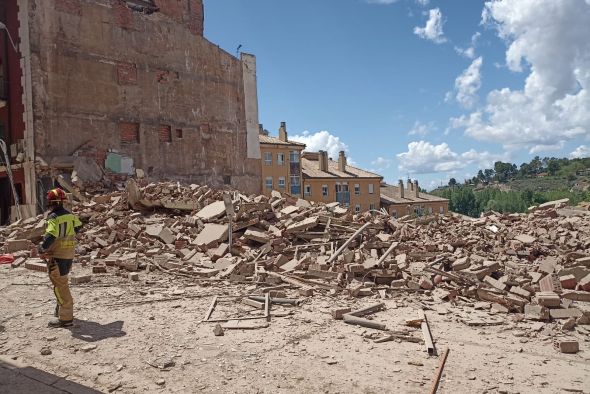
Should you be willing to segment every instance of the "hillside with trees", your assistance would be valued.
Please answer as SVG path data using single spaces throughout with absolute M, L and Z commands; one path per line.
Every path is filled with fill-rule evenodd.
M 447 186 L 436 189 L 431 193 L 451 200 L 449 206 L 451 211 L 475 217 L 486 211 L 494 211 L 505 213 L 525 212 L 531 206 L 562 198 L 569 198 L 572 204 L 577 204 L 582 201 L 590 201 L 590 158 L 574 159 L 560 158 L 541 158 L 537 156 L 530 162 L 519 165 L 499 161 L 494 164 L 494 168 L 479 170 L 477 175 L 458 184 L 456 178 L 451 178 Z

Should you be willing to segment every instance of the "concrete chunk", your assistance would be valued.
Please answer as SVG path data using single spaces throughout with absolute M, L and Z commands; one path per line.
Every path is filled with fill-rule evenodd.
M 249 240 L 257 242 L 264 244 L 270 241 L 270 237 L 264 232 L 251 228 L 244 233 L 244 237 Z
M 199 211 L 195 216 L 205 221 L 213 220 L 222 217 L 226 212 L 225 205 L 224 201 L 217 201 L 208 205 Z
M 228 226 L 219 224 L 209 223 L 205 225 L 203 229 L 192 243 L 193 245 L 208 247 L 214 244 L 220 243 L 225 241 L 228 237 Z

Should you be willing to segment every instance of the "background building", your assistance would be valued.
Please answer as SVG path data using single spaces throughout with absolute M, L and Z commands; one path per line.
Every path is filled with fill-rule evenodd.
M 408 215 L 419 215 L 446 214 L 449 210 L 449 201 L 450 200 L 420 192 L 418 181 L 412 181 L 408 178 L 406 189 L 402 180 L 399 180 L 398 186 L 394 186 L 383 183 L 380 188 L 381 200 L 381 206 L 386 209 L 388 213 L 395 217 L 400 217 Z
M 142 169 L 153 179 L 168 178 L 215 185 L 227 184 L 249 193 L 260 193 L 260 152 L 258 138 L 258 110 L 256 84 L 256 64 L 254 56 L 245 54 L 238 59 L 203 38 L 203 2 L 197 0 L 2 0 L 0 8 L 0 16 L 18 45 L 18 53 L 7 45 L 7 35 L 0 31 L 0 57 L 2 64 L 0 91 L 6 104 L 0 111 L 3 128 L 2 135 L 11 147 L 15 177 L 23 202 L 35 207 L 45 188 L 50 187 L 57 172 L 67 177 L 78 163 L 90 160 L 106 171 L 123 174 L 133 173 L 134 169 Z M 7 194 L 6 174 L 0 167 L 0 197 Z M 1 198 L 2 213 L 12 203 L 5 198 Z
M 312 201 L 328 203 L 337 201 L 346 207 L 352 207 L 354 211 L 358 213 L 375 209 L 380 209 L 380 182 L 384 180 L 382 176 L 348 165 L 344 151 L 340 152 L 338 161 L 330 160 L 326 151 L 305 152 L 302 157 L 303 189 L 304 199 Z
M 301 158 L 301 151 L 305 148 L 305 144 L 287 140 L 288 136 L 286 128 L 286 123 L 282 122 L 279 130 L 279 134 L 278 138 L 269 136 L 267 132 L 260 126 L 260 131 L 259 138 L 261 154 L 261 168 L 262 188 L 263 194 L 270 196 L 273 189 L 283 193 L 287 193 L 301 198 L 302 179 Z

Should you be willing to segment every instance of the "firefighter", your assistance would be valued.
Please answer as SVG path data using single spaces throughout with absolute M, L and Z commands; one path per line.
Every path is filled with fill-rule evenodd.
M 67 197 L 62 188 L 51 189 L 47 194 L 48 206 L 50 212 L 47 218 L 47 226 L 42 243 L 39 247 L 39 253 L 47 262 L 49 277 L 54 289 L 57 305 L 55 312 L 56 319 L 49 322 L 49 327 L 68 327 L 73 325 L 73 300 L 69 288 L 68 277 L 75 254 L 76 236 L 82 226 L 79 218 L 65 209 L 63 205 Z

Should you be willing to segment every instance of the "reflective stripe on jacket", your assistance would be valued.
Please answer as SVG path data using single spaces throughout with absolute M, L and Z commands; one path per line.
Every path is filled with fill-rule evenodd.
M 75 255 L 76 237 L 76 228 L 82 225 L 78 217 L 65 210 L 50 214 L 47 220 L 47 226 L 45 234 L 53 236 L 55 240 L 49 248 L 47 252 L 50 257 L 62 259 L 73 259 Z

